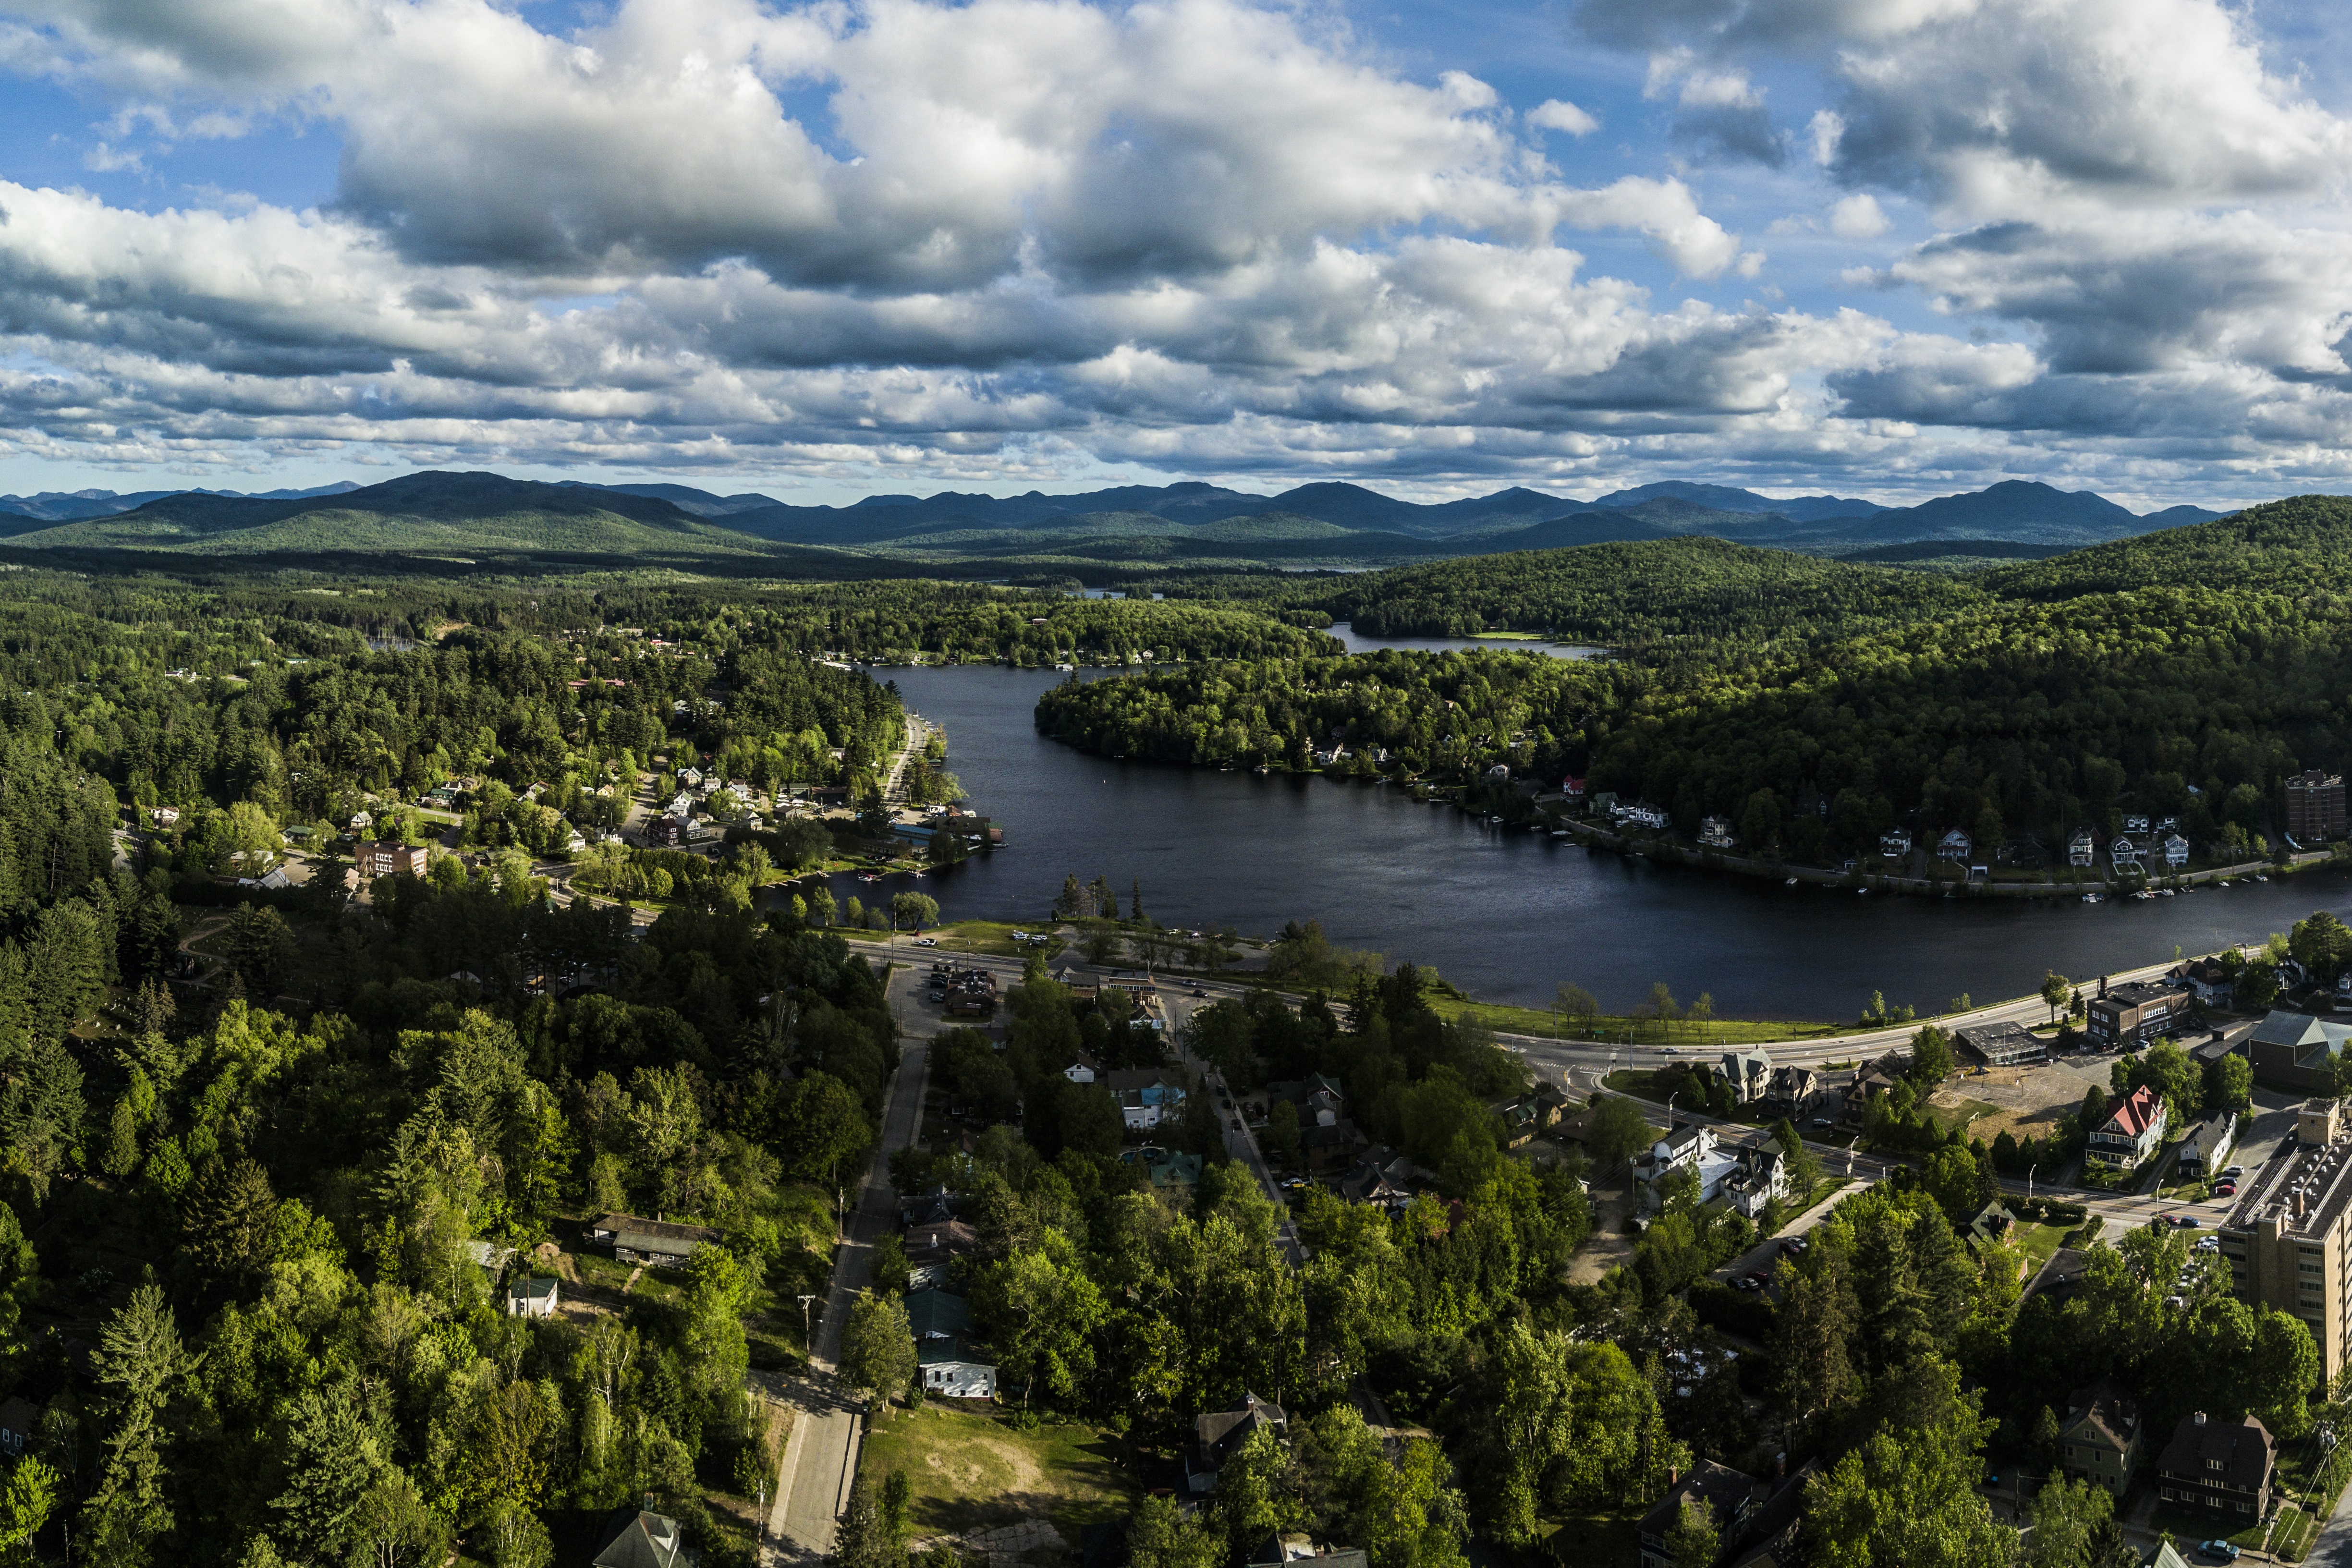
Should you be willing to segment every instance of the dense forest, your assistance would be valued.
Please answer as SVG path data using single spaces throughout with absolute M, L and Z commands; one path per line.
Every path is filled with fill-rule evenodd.
M 1340 741 L 1339 770 L 1472 781 L 1496 765 L 1530 777 L 1588 776 L 1592 789 L 1659 803 L 1687 834 L 1708 814 L 1727 817 L 1743 844 L 1810 863 L 1867 851 L 1888 827 L 1968 831 L 1982 844 L 2029 834 L 2055 844 L 2079 825 L 2112 834 L 2128 811 L 2179 818 L 2193 841 L 2238 853 L 2276 831 L 2280 781 L 2298 769 L 2352 765 L 2352 610 L 2334 587 L 2352 529 L 2352 502 L 2305 497 L 2210 523 L 1988 573 L 1979 587 L 1890 570 L 1804 562 L 1791 580 L 1825 567 L 1823 595 L 1746 622 L 1730 612 L 1740 589 L 1700 572 L 1593 591 L 1625 604 L 1628 657 L 1580 664 L 1510 654 L 1369 653 L 1337 660 L 1241 662 L 1057 688 L 1039 705 L 1045 731 L 1094 748 L 1183 762 L 1303 767 Z M 1732 563 L 1769 553 L 1692 540 L 1666 546 L 1596 546 L 1560 553 L 1654 549 Z M 1475 581 L 1483 562 L 1412 570 Z M 2238 560 L 2235 584 L 2207 585 L 2209 565 Z M 1885 579 L 1913 586 L 1878 600 L 1866 588 Z M 1379 603 L 1385 585 L 1345 589 Z

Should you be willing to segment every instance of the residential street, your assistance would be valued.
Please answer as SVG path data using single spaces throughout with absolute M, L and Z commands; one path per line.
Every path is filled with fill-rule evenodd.
M 835 1521 L 855 1473 L 862 1403 L 835 1385 L 833 1375 L 851 1301 L 870 1278 L 871 1248 L 898 1225 L 897 1197 L 888 1181 L 888 1155 L 911 1143 L 919 1131 L 928 1072 L 928 1040 L 907 1040 L 886 1102 L 882 1137 L 871 1165 L 856 1190 L 811 1355 L 811 1375 L 781 1391 L 802 1412 L 781 1465 L 777 1492 L 761 1556 L 761 1564 L 814 1563 L 831 1552 Z

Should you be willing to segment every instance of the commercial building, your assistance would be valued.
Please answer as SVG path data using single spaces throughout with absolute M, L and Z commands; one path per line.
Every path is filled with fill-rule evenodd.
M 2099 1050 L 2134 1051 L 2177 1029 L 2185 1019 L 2192 1001 L 2189 991 L 2147 982 L 2133 982 L 2116 986 L 2088 1005 L 2087 1033 Z
M 2049 1059 L 2049 1043 L 2016 1022 L 1990 1022 L 1965 1026 L 1954 1031 L 1957 1042 L 1988 1066 L 2011 1066 L 2046 1062 Z
M 2276 1010 L 2270 1012 L 2247 1040 L 2248 1054 L 2254 1078 L 2261 1084 L 2307 1092 L 2318 1087 L 2320 1076 L 2329 1066 L 2328 1058 L 2352 1039 L 2352 1026 L 2326 1022 L 2303 1013 Z
M 2347 830 L 2347 794 L 2342 776 L 2312 770 L 2288 777 L 2284 786 L 2286 833 L 2305 843 L 2345 836 Z
M 2299 1113 L 2296 1136 L 2240 1186 L 2238 1197 L 2218 1230 L 2220 1252 L 2231 1268 L 2234 1291 L 2241 1299 L 2287 1312 L 2307 1325 L 2320 1352 L 2324 1380 L 2331 1385 L 2352 1357 L 2352 1278 L 2347 1278 L 2347 1232 L 2352 1232 L 2352 1140 L 2347 1140 L 2336 1101 L 2308 1103 Z

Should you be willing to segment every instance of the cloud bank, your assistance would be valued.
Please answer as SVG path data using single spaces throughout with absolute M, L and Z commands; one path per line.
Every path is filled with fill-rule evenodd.
M 625 0 L 593 26 L 559 33 L 486 0 L 0 0 L 0 69 L 64 86 L 102 111 L 84 155 L 91 170 L 139 168 L 191 141 L 331 133 L 341 148 L 331 196 L 304 209 L 196 192 L 145 207 L 0 175 L 0 454 L 126 469 L 311 461 L 506 464 L 933 482 L 1041 479 L 1121 464 L 1211 476 L 1347 476 L 1438 489 L 1698 473 L 1769 483 L 1909 488 L 2030 472 L 2117 486 L 2268 490 L 2336 475 L 2351 425 L 2352 275 L 2339 190 L 2350 131 L 2270 66 L 2243 16 L 2202 0 L 1586 0 L 1575 21 L 1593 57 L 1646 62 L 1641 102 L 1602 106 L 1572 82 L 1518 109 L 1462 70 L 1412 80 L 1351 37 L 1244 0 L 996 0 L 764 5 L 747 0 Z M 1800 256 L 1777 261 L 1708 193 L 1810 187 Z M 1624 127 L 1636 171 L 1573 178 L 1559 167 Z

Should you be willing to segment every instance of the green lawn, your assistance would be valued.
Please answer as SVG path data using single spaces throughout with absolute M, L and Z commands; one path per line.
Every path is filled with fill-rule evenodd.
M 2195 1544 L 2208 1539 L 2223 1538 L 2247 1551 L 2261 1548 L 2267 1528 L 2259 1521 L 2234 1531 L 2230 1528 L 2236 1521 L 2221 1514 L 2189 1507 L 2159 1503 L 2146 1524 L 2150 1532 L 2169 1532 L 2184 1556 L 2192 1556 Z M 2283 1521 L 2293 1510 L 2283 1506 L 2280 1511 Z
M 1559 1014 L 1545 1010 L 1432 995 L 1427 998 L 1440 1016 L 1449 1020 L 1464 1018 L 1496 1031 L 1557 1039 L 1569 1038 L 1629 1041 L 1645 1046 L 1670 1045 L 1703 1048 L 1748 1043 L 1771 1043 L 1820 1038 L 1840 1033 L 1841 1025 L 1797 1020 L 1753 1020 L 1714 1019 L 1696 1022 L 1684 1020 L 1666 1026 L 1610 1015 L 1571 1029 L 1564 1028 Z
M 2027 1222 L 2018 1225 L 2012 1237 L 2028 1259 L 2027 1278 L 2031 1278 L 2073 1234 L 2073 1228 L 2049 1224 Z
M 1087 1524 L 1127 1518 L 1142 1493 L 1131 1472 L 1118 1467 L 1117 1439 L 1084 1425 L 1047 1425 L 1023 1434 L 992 1412 L 955 1408 L 944 1403 L 928 1403 L 919 1409 L 896 1411 L 868 1434 L 859 1465 L 877 1484 L 892 1470 L 907 1474 L 913 1488 L 908 1517 L 917 1535 L 960 1534 L 1005 1525 L 1043 1513 L 1074 1548 Z
M 1637 1568 L 1640 1560 L 1639 1531 L 1639 1511 L 1627 1512 L 1571 1516 L 1562 1519 L 1542 1541 L 1542 1550 L 1563 1568 Z

